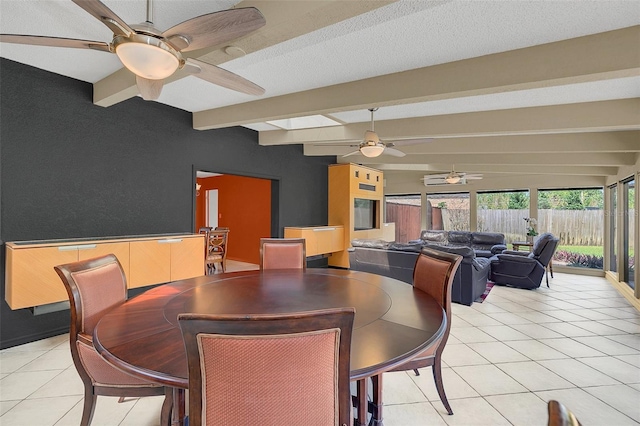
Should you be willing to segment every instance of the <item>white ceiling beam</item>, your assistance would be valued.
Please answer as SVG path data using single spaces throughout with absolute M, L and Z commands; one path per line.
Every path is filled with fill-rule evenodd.
M 333 0 L 292 1 L 288 0 L 246 0 L 237 4 L 234 8 L 255 7 L 265 16 L 267 24 L 262 28 L 240 39 L 234 40 L 232 44 L 242 49 L 248 54 L 300 36 L 338 22 L 395 2 L 398 0 L 355 1 Z M 135 84 L 135 78 L 132 73 L 125 69 L 121 69 L 95 83 L 93 99 L 94 104 L 107 107 L 123 101 L 137 95 L 138 91 Z M 212 46 L 211 48 L 203 49 L 186 53 L 185 57 L 197 58 L 213 65 L 219 65 L 234 58 L 223 52 L 221 48 L 226 46 Z M 184 73 L 177 73 L 165 80 L 165 84 L 181 79 L 190 74 Z
M 640 38 L 640 25 L 628 28 L 458 61 L 447 63 L 320 88 L 193 113 L 193 127 L 200 130 L 219 128 L 293 117 L 410 103 L 531 89 L 640 75 L 640 50 L 637 46 Z
M 485 136 L 540 134 L 634 130 L 640 129 L 640 98 L 629 99 L 501 110 L 464 113 L 380 121 L 376 123 L 376 132 L 388 141 L 399 139 L 409 139 L 422 137 L 443 138 Z M 360 142 L 369 123 L 354 123 L 347 125 L 300 130 L 259 132 L 259 141 L 260 145 L 303 144 L 333 141 Z
M 556 175 L 597 176 L 609 176 L 617 173 L 618 167 L 598 166 L 564 165 L 561 167 L 554 165 L 525 165 L 521 164 L 515 165 L 491 165 L 461 164 L 460 167 L 455 166 L 456 171 L 468 173 L 487 173 L 499 175 L 507 174 Z M 397 172 L 420 171 L 426 174 L 431 174 L 446 173 L 450 171 L 452 164 L 440 163 L 432 163 L 426 164 L 402 164 L 388 163 L 377 165 L 374 167 L 385 172 Z
M 496 153 L 500 154 L 507 153 L 548 153 L 571 152 L 640 152 L 640 131 L 621 131 L 617 132 L 608 132 L 565 134 L 519 135 L 502 136 L 455 138 L 435 139 L 416 145 L 395 147 L 408 154 L 440 154 L 453 153 L 469 154 Z M 357 149 L 357 147 L 339 146 L 330 143 L 304 144 L 304 155 L 311 156 L 344 155 Z
M 561 153 L 553 154 L 537 153 L 524 155 L 520 154 L 508 154 L 498 155 L 492 153 L 488 154 L 472 154 L 468 155 L 452 154 L 419 154 L 402 157 L 391 157 L 384 155 L 373 158 L 368 158 L 361 155 L 344 158 L 338 158 L 338 163 L 360 163 L 374 167 L 379 164 L 385 164 L 391 162 L 395 164 L 427 164 L 431 163 L 450 164 L 462 169 L 465 164 L 480 165 L 513 165 L 531 166 L 531 165 L 564 167 L 569 165 L 600 166 L 616 167 L 636 164 L 636 154 L 630 155 L 626 153 Z

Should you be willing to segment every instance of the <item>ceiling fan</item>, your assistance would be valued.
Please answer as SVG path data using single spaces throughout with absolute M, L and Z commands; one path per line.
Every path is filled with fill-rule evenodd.
M 456 172 L 453 165 L 451 172 L 444 174 L 436 174 L 426 175 L 420 180 L 424 181 L 425 186 L 432 185 L 455 184 L 466 184 L 468 180 L 477 180 L 482 179 L 483 175 L 481 174 L 472 174 L 460 172 Z
M 385 154 L 397 157 L 403 157 L 407 154 L 393 147 L 400 146 L 407 146 L 417 144 L 433 140 L 429 138 L 406 140 L 400 140 L 392 142 L 382 142 L 374 130 L 374 112 L 378 110 L 378 108 L 370 108 L 371 118 L 370 130 L 365 131 L 363 142 L 358 145 L 348 145 L 351 147 L 358 147 L 358 150 L 352 152 L 342 156 L 345 157 L 361 153 L 363 155 L 370 158 L 378 157 L 382 154 Z
M 137 86 L 142 97 L 146 100 L 156 100 L 160 95 L 164 80 L 180 68 L 197 77 L 217 85 L 233 90 L 253 95 L 261 95 L 265 92 L 263 88 L 229 71 L 193 58 L 183 58 L 182 53 L 222 44 L 243 36 L 265 25 L 266 21 L 258 9 L 252 7 L 226 10 L 202 15 L 177 24 L 165 31 L 161 31 L 154 27 L 152 20 L 152 0 L 147 0 L 147 21 L 137 25 L 128 25 L 104 4 L 98 0 L 71 0 L 77 5 L 107 26 L 114 34 L 113 39 L 109 43 L 97 41 L 30 35 L 0 34 L 0 42 L 9 43 L 72 48 L 90 49 L 116 54 L 125 67 L 135 74 Z

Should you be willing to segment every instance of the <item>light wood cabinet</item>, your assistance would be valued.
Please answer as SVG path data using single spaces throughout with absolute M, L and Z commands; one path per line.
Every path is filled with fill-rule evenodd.
M 123 268 L 129 288 L 138 287 L 204 275 L 204 234 L 187 234 L 183 235 L 111 238 L 99 240 L 59 240 L 20 242 L 6 242 L 5 289 L 5 300 L 12 309 L 18 309 L 39 306 L 68 300 L 68 296 L 60 279 L 53 268 L 54 266 L 100 256 L 112 253 L 117 257 Z
M 153 284 L 167 282 L 171 280 L 170 269 L 171 271 L 171 248 L 169 244 L 158 242 L 162 240 L 148 240 L 146 241 L 134 241 L 130 243 L 130 257 L 131 261 L 130 272 L 130 279 L 128 283 L 129 288 L 135 288 Z
M 205 240 L 198 238 L 183 238 L 180 243 L 170 243 L 171 253 L 171 281 L 179 280 L 204 275 L 204 256 L 205 250 L 203 242 Z
M 329 181 L 328 220 L 329 226 L 340 225 L 344 226 L 343 243 L 343 250 L 333 253 L 329 259 L 329 265 L 345 268 L 349 268 L 349 261 L 347 249 L 351 246 L 351 239 L 382 239 L 384 233 L 382 224 L 383 192 L 384 181 L 382 172 L 371 168 L 355 164 L 334 164 L 329 166 Z M 373 223 L 362 224 L 358 227 L 355 215 L 356 209 L 356 200 L 364 202 L 370 214 L 368 218 Z M 370 200 L 371 204 L 367 204 Z
M 341 226 L 330 226 L 324 227 L 321 226 L 317 227 L 284 227 L 284 238 L 305 238 L 306 253 L 307 257 L 332 253 L 344 250 L 344 228 Z

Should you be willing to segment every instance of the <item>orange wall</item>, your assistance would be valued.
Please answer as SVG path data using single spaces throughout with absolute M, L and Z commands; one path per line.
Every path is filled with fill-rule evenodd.
M 205 215 L 206 191 L 210 189 L 218 189 L 218 207 L 219 213 L 218 226 L 230 227 L 227 258 L 234 260 L 259 264 L 259 242 L 261 237 L 271 237 L 271 180 L 229 175 L 222 175 L 205 178 L 198 178 L 196 182 L 202 185 L 196 200 L 196 233 L 200 227 L 205 226 Z

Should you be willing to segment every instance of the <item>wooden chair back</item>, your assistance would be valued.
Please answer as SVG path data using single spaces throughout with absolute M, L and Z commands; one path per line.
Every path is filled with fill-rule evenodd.
M 555 400 L 550 400 L 548 403 L 548 426 L 581 426 L 581 424 L 572 412 L 567 409 L 563 404 Z
M 89 425 L 92 418 L 97 395 L 122 396 L 143 396 L 166 395 L 162 413 L 163 418 L 168 422 L 172 401 L 164 387 L 129 375 L 115 368 L 100 356 L 93 345 L 93 330 L 103 315 L 126 300 L 127 296 L 127 287 L 124 272 L 116 256 L 109 255 L 53 267 L 62 281 L 69 297 L 71 318 L 70 329 L 70 346 L 73 362 L 85 388 L 85 398 L 81 425 Z
M 212 273 L 215 269 L 215 264 L 220 263 L 222 267 L 222 271 L 226 272 L 226 261 L 228 249 L 228 244 L 229 228 L 224 229 L 215 229 L 209 230 L 206 234 L 206 247 L 205 262 L 207 271 L 205 272 L 208 274 Z
M 179 314 L 178 319 L 187 351 L 189 374 L 189 424 L 195 426 L 256 424 L 283 425 L 305 424 L 312 425 L 349 425 L 352 414 L 350 390 L 350 352 L 352 329 L 355 312 L 354 308 L 337 308 L 323 310 L 276 315 L 235 315 Z
M 299 269 L 306 270 L 306 240 L 303 238 L 262 238 L 260 241 L 260 270 L 279 269 Z

